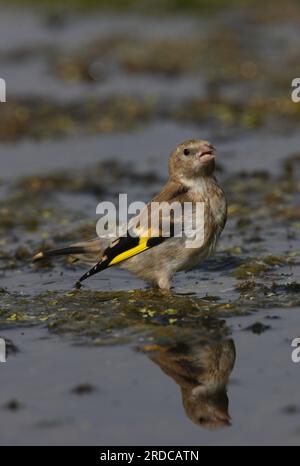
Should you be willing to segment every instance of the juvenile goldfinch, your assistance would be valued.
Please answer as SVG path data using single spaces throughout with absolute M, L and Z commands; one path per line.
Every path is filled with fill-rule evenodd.
M 174 344 L 169 347 L 159 346 L 151 358 L 151 360 L 159 366 L 161 370 L 173 379 L 181 388 L 183 406 L 188 417 L 196 424 L 212 430 L 230 425 L 230 417 L 228 411 L 228 406 L 229 402 L 227 394 L 227 386 L 229 378 L 234 366 L 236 354 L 233 340 L 216 341 L 208 337 L 203 337 L 198 340 L 187 343 L 182 342 Z
M 66 248 L 41 252 L 35 255 L 33 261 L 56 255 L 69 255 L 95 265 L 79 279 L 79 283 L 91 276 L 113 265 L 117 264 L 122 268 L 126 269 L 155 286 L 165 290 L 170 290 L 170 281 L 176 272 L 190 269 L 199 264 L 212 254 L 226 222 L 227 216 L 227 202 L 223 191 L 214 177 L 215 163 L 215 149 L 210 143 L 204 140 L 193 139 L 180 144 L 171 154 L 169 161 L 169 180 L 158 195 L 157 194 L 141 213 L 130 221 L 128 231 L 135 235 L 120 236 L 116 238 L 99 238 L 86 242 L 77 243 Z M 165 236 L 163 225 L 165 218 L 159 213 L 159 224 L 153 227 L 152 216 L 162 203 L 169 205 L 176 203 L 183 207 L 188 203 L 192 208 L 190 217 L 183 217 L 184 209 L 178 213 L 169 212 L 170 234 Z M 187 231 L 196 225 L 196 232 L 202 240 L 191 247 L 191 237 Z M 174 232 L 179 223 L 183 224 L 183 233 L 180 237 Z M 200 203 L 203 207 L 203 215 L 199 222 L 199 212 L 197 207 Z M 145 222 L 148 218 L 149 223 Z

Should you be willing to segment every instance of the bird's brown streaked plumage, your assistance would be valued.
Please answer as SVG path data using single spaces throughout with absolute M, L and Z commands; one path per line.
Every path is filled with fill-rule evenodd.
M 235 359 L 236 355 L 234 341 L 232 339 L 224 340 L 215 340 L 211 337 L 203 337 L 187 342 L 181 342 L 168 346 L 157 346 L 153 349 L 153 353 L 150 357 L 152 361 L 160 367 L 163 372 L 174 380 L 181 390 L 183 406 L 188 417 L 196 424 L 212 430 L 230 425 L 230 417 L 228 411 L 228 407 L 227 384 L 235 363 Z
M 36 260 L 55 255 L 69 254 L 86 262 L 95 264 L 88 272 L 81 277 L 80 282 L 112 265 L 118 265 L 122 268 L 126 269 L 161 289 L 169 289 L 171 279 L 177 271 L 190 269 L 201 262 L 213 253 L 217 242 L 226 222 L 227 214 L 227 206 L 224 192 L 218 184 L 213 174 L 215 169 L 215 151 L 212 145 L 206 141 L 193 139 L 182 143 L 172 152 L 169 162 L 169 180 L 159 193 L 153 198 L 144 211 L 130 221 L 129 226 L 134 224 L 134 229 L 139 231 L 138 237 L 100 238 L 87 242 L 77 243 L 66 248 L 39 253 L 33 258 Z M 153 209 L 160 208 L 154 206 L 160 203 L 171 204 L 175 202 L 182 204 L 189 201 L 193 207 L 192 222 L 196 214 L 196 203 L 200 202 L 204 203 L 204 223 L 201 227 L 204 231 L 204 242 L 197 248 L 186 248 L 186 237 L 177 237 L 170 232 L 170 237 L 163 236 L 161 230 L 162 219 L 156 229 L 152 228 L 146 231 L 140 226 L 144 217 L 152 218 Z M 182 216 L 178 218 L 171 216 L 171 227 L 175 228 L 177 222 L 182 221 Z

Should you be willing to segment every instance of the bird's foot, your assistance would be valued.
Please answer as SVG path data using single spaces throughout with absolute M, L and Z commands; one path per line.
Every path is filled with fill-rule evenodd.
M 160 291 L 165 292 L 170 292 L 171 287 L 169 279 L 166 277 L 162 277 L 158 280 L 157 284 L 160 290 Z

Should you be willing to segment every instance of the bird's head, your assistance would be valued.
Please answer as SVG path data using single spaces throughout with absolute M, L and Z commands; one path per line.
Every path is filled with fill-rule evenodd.
M 212 175 L 215 169 L 215 149 L 207 140 L 193 139 L 184 142 L 178 146 L 172 153 L 170 158 L 169 165 L 170 177 L 176 181 L 180 181 L 186 184 L 191 183 L 197 178 L 202 177 L 208 177 Z

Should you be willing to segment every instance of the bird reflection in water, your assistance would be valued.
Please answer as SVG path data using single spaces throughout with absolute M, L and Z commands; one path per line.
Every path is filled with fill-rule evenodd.
M 227 384 L 235 362 L 235 346 L 232 339 L 221 340 L 217 340 L 207 337 L 201 337 L 191 343 L 183 342 L 174 343 L 174 345 L 165 346 L 155 345 L 145 347 L 144 351 L 151 353 L 150 358 L 153 362 L 159 366 L 163 372 L 172 378 L 180 387 L 182 395 L 182 400 L 185 411 L 188 417 L 195 423 L 208 429 L 213 430 L 230 425 L 230 416 L 228 412 L 228 408 L 229 402 L 227 394 Z

